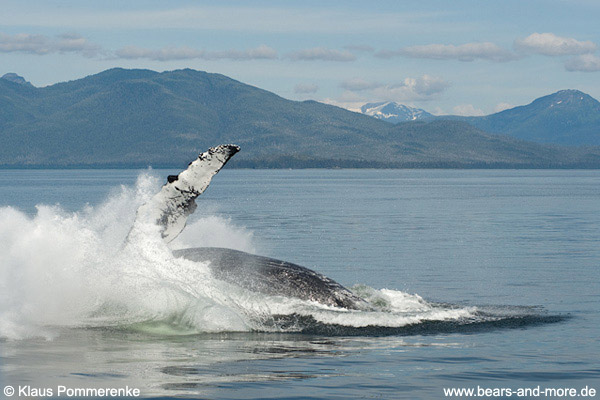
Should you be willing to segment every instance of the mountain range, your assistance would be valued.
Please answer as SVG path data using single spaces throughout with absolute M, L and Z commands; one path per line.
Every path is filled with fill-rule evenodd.
M 434 116 L 422 110 L 392 102 L 382 103 L 369 103 L 361 107 L 361 112 L 392 123 L 396 123 L 414 120 L 430 120 L 434 119 L 443 120 L 464 121 L 484 131 L 491 133 L 508 135 L 519 139 L 541 143 L 550 143 L 566 145 L 581 145 L 600 146 L 600 102 L 587 94 L 577 90 L 563 90 L 537 99 L 527 105 L 512 108 L 486 116 L 476 117 L 469 117 L 446 115 Z
M 492 135 L 462 120 L 414 121 L 395 125 L 369 116 L 313 101 L 292 101 L 221 75 L 187 69 L 159 73 L 148 70 L 129 70 L 116 68 L 80 79 L 38 88 L 12 75 L 0 82 L 0 166 L 7 168 L 32 167 L 182 167 L 207 148 L 216 144 L 233 142 L 242 146 L 242 152 L 232 161 L 232 166 L 259 168 L 348 167 L 386 167 L 529 168 L 600 167 L 600 149 L 546 145 L 515 139 L 505 135 Z

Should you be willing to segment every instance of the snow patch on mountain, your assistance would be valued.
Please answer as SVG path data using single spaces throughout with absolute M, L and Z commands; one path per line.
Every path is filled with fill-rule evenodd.
M 415 108 L 394 102 L 379 102 L 377 103 L 367 103 L 360 108 L 361 113 L 392 123 L 396 123 L 419 120 L 429 120 L 434 118 L 433 115 L 422 109 Z

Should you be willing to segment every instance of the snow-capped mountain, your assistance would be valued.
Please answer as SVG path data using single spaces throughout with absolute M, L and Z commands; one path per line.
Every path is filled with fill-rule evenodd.
M 393 123 L 418 120 L 429 120 L 435 118 L 433 115 L 425 111 L 426 110 L 411 107 L 394 102 L 379 102 L 377 103 L 367 103 L 361 107 L 361 113 Z

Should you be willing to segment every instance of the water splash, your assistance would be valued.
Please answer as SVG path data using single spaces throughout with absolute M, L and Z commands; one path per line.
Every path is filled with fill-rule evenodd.
M 149 173 L 142 173 L 134 187 L 122 187 L 115 189 L 103 203 L 95 207 L 87 206 L 77 212 L 68 212 L 57 206 L 38 205 L 36 215 L 30 216 L 12 207 L 0 207 L 0 336 L 14 338 L 41 336 L 49 338 L 53 336 L 52 326 L 87 326 L 97 324 L 114 325 L 166 318 L 179 314 L 187 324 L 211 329 L 244 329 L 239 323 L 210 323 L 211 307 L 216 305 L 207 292 L 211 285 L 195 284 L 210 281 L 208 270 L 201 265 L 173 259 L 170 250 L 151 225 L 124 246 L 124 241 L 135 218 L 136 209 L 160 189 L 160 181 Z M 250 249 L 251 234 L 219 217 L 206 217 L 189 227 L 192 233 L 215 231 L 221 235 L 211 237 L 211 244 L 220 239 L 239 248 Z M 190 234 L 180 240 L 200 247 L 207 234 L 194 237 Z
M 133 187 L 122 186 L 114 189 L 104 202 L 96 206 L 87 206 L 77 212 L 68 212 L 57 206 L 38 205 L 36 215 L 30 216 L 12 207 L 0 207 L 0 337 L 18 339 L 36 336 L 51 339 L 65 327 L 90 327 L 130 329 L 165 335 L 229 331 L 298 332 L 320 331 L 336 334 L 367 332 L 374 327 L 380 329 L 396 329 L 437 321 L 463 324 L 494 320 L 499 314 L 483 314 L 475 307 L 460 307 L 431 303 L 416 295 L 388 289 L 377 290 L 364 285 L 355 286 L 351 289 L 374 307 L 368 311 L 346 310 L 298 299 L 254 293 L 213 278 L 207 265 L 173 257 L 172 248 L 212 246 L 232 248 L 253 253 L 257 247 L 254 233 L 223 218 L 197 211 L 199 217 L 186 228 L 181 236 L 169 245 L 163 241 L 155 223 L 141 224 L 135 232 L 130 232 L 138 208 L 160 189 L 161 180 L 146 172 L 141 174 Z

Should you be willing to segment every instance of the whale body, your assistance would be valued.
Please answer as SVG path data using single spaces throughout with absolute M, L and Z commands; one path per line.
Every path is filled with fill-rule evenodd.
M 254 292 L 274 296 L 291 297 L 319 303 L 328 306 L 349 309 L 369 309 L 367 302 L 355 295 L 345 287 L 324 275 L 307 268 L 291 263 L 227 248 L 207 248 L 176 249 L 172 255 L 197 262 L 207 263 L 215 278 Z M 138 209 L 136 218 L 129 236 L 134 235 L 143 225 L 152 224 L 156 225 L 165 241 L 169 242 L 176 238 L 185 227 L 187 217 L 196 210 L 195 199 L 206 190 L 214 176 L 240 148 L 236 145 L 219 145 L 203 153 L 180 174 L 169 176 L 166 183 L 156 195 Z
M 320 273 L 293 263 L 226 248 L 202 247 L 172 251 L 175 257 L 181 257 L 192 261 L 208 263 L 212 273 L 215 278 L 241 287 L 247 290 L 271 296 L 295 297 L 304 300 L 317 302 L 329 306 L 350 309 L 364 309 L 369 307 L 365 301 L 340 284 Z

